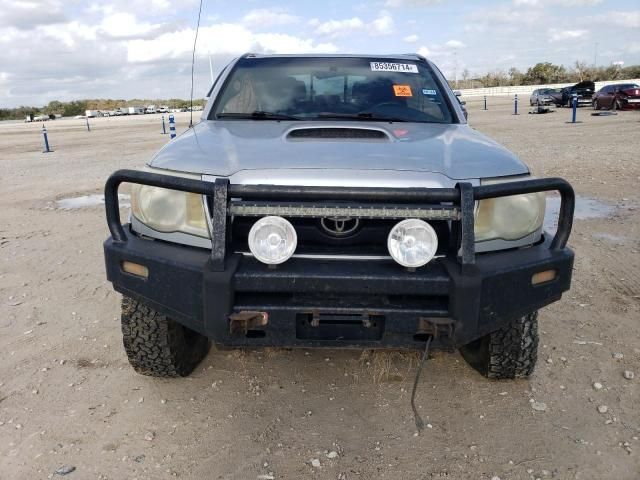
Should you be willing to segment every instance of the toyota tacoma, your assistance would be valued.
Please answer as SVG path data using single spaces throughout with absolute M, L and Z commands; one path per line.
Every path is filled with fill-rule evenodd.
M 527 377 L 533 370 L 538 352 L 537 310 L 559 299 L 570 286 L 574 254 L 567 246 L 573 220 L 574 196 L 571 186 L 560 178 L 533 178 L 527 166 L 511 152 L 467 125 L 462 107 L 435 64 L 419 55 L 245 55 L 227 64 L 213 84 L 200 122 L 164 146 L 142 170 L 119 170 L 112 174 L 105 185 L 106 216 L 111 235 L 104 244 L 107 278 L 123 296 L 121 324 L 127 358 L 138 373 L 166 377 L 188 375 L 207 353 L 211 343 L 223 347 L 423 348 L 427 341 L 440 348 L 458 348 L 471 366 L 489 378 Z M 123 183 L 131 184 L 131 212 L 127 224 L 121 224 L 117 188 Z M 544 224 L 546 192 L 558 192 L 561 206 L 547 231 Z

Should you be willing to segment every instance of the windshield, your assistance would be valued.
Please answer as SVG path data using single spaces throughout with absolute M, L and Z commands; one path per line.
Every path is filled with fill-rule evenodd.
M 217 97 L 210 119 L 310 120 L 338 118 L 371 121 L 383 121 L 452 123 L 453 116 L 441 88 L 429 66 L 425 63 L 409 60 L 344 57 L 271 57 L 267 58 L 243 58 L 239 60 Z

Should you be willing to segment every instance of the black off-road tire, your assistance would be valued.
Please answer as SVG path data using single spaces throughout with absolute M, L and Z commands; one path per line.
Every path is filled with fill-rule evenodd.
M 460 349 L 463 358 L 475 369 L 487 378 L 496 379 L 526 378 L 533 372 L 537 360 L 538 338 L 537 310 L 522 317 L 499 329 L 465 346 Z
M 121 323 L 124 347 L 130 363 L 136 371 L 141 374 L 158 377 L 179 377 L 189 375 L 208 352 L 210 344 L 208 338 L 178 323 L 170 318 L 131 298 L 124 296 L 122 300 Z

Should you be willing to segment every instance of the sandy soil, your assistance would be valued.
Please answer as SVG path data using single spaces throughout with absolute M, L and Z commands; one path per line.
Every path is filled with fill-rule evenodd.
M 163 381 L 138 375 L 129 367 L 120 341 L 119 297 L 105 280 L 101 244 L 107 233 L 102 207 L 63 211 L 55 207 L 58 199 L 99 192 L 109 173 L 118 168 L 139 167 L 169 138 L 161 133 L 160 117 L 97 119 L 88 133 L 82 120 L 47 122 L 53 153 L 41 154 L 40 124 L 0 124 L 0 352 L 0 479 L 49 479 L 61 465 L 76 467 L 67 479 L 162 479 L 174 477 L 200 479 L 426 479 L 639 479 L 640 472 L 640 190 L 640 112 L 624 112 L 614 117 L 590 117 L 591 110 L 579 110 L 580 124 L 566 125 L 571 116 L 566 109 L 547 115 L 526 115 L 527 105 L 521 105 L 522 116 L 512 116 L 510 101 L 491 98 L 488 111 L 482 111 L 481 99 L 469 99 L 470 123 L 519 154 L 539 176 L 563 176 L 573 183 L 579 195 L 615 206 L 615 212 L 605 217 L 577 220 L 570 243 L 577 253 L 573 288 L 560 302 L 542 310 L 540 360 L 535 374 L 527 381 L 489 382 L 467 366 L 458 354 L 436 353 L 428 363 L 417 395 L 421 413 L 431 427 L 417 438 L 408 399 L 416 366 L 412 355 L 385 356 L 339 351 L 212 351 L 190 378 Z M 375 378 L 386 360 L 389 375 L 376 383 Z M 186 115 L 178 115 L 178 131 L 186 128 Z M 546 411 L 533 410 L 531 401 L 545 403 Z M 624 370 L 635 371 L 635 380 L 624 379 Z

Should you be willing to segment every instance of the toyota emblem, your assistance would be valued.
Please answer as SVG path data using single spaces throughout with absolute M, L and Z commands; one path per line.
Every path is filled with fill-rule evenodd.
M 324 232 L 335 237 L 342 237 L 347 236 L 355 232 L 360 225 L 360 219 L 348 217 L 327 217 L 322 219 L 321 217 L 320 224 Z

